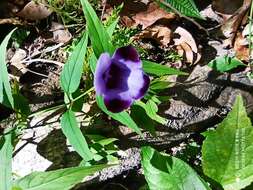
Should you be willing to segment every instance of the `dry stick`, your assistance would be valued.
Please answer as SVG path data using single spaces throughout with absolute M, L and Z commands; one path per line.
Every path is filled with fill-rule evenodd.
M 63 43 L 59 43 L 59 44 L 49 47 L 45 49 L 44 50 L 37 53 L 31 55 L 23 60 L 23 61 L 28 60 L 29 60 L 34 57 L 39 55 L 47 53 L 55 50 L 59 48 L 63 45 L 65 44 Z
M 102 21 L 104 14 L 107 2 L 107 0 L 103 0 L 102 3 L 103 7 L 101 15 L 101 21 Z
M 168 3 L 163 1 L 159 1 L 166 6 L 171 9 L 177 14 L 181 17 L 186 19 L 191 22 L 195 25 L 201 30 L 205 31 L 205 32 L 209 37 L 209 31 L 203 27 L 193 19 L 182 14 L 176 9 Z
M 24 23 L 23 23 L 19 20 L 16 18 L 3 18 L 5 19 L 0 19 L 0 24 L 7 24 L 20 25 L 24 25 Z
M 61 67 L 63 67 L 64 64 L 60 62 L 51 60 L 43 59 L 32 59 L 28 60 L 24 60 L 20 62 L 23 63 L 31 63 L 36 62 L 51 63 L 57 65 Z

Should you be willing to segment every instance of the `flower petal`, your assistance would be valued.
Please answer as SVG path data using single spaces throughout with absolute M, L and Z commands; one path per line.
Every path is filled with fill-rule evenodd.
M 127 65 L 130 68 L 140 68 L 142 67 L 142 63 L 139 56 L 137 51 L 136 51 L 134 47 L 129 45 L 129 46 L 122 47 L 117 49 L 112 58 L 113 59 L 117 60 L 122 63 Z
M 111 92 L 117 93 L 121 93 L 127 91 L 128 89 L 127 79 L 129 78 L 130 73 L 130 69 L 123 64 L 113 59 L 111 64 L 109 68 L 103 74 L 103 78 L 105 82 L 106 93 L 113 93 Z
M 126 99 L 128 98 L 121 96 L 113 96 L 115 97 L 110 96 L 106 96 L 105 98 L 104 96 L 104 101 L 105 105 L 109 111 L 114 112 L 112 113 L 117 113 L 122 111 L 126 109 L 131 106 L 131 105 L 133 101 L 131 98 Z
M 106 92 L 106 82 L 103 77 L 104 74 L 108 69 L 111 65 L 112 62 L 111 59 L 110 55 L 107 53 L 102 53 L 97 62 L 96 70 L 94 76 L 94 86 L 97 94 L 100 95 L 101 95 Z
M 138 69 L 139 70 L 132 70 L 132 71 L 128 79 L 128 82 L 129 92 L 132 98 L 137 99 L 139 99 L 143 97 L 147 91 L 150 83 L 150 81 L 149 77 L 145 74 L 144 74 L 142 70 Z

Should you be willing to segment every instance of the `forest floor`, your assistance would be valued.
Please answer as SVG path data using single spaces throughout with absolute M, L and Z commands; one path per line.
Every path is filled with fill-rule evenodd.
M 231 3 L 229 8 L 211 1 L 194 1 L 203 19 L 189 17 L 179 12 L 174 13 L 164 10 L 155 3 L 148 0 L 133 1 L 125 0 L 118 1 L 110 0 L 106 1 L 91 1 L 100 19 L 106 24 L 119 16 L 119 21 L 113 36 L 113 42 L 116 46 L 133 45 L 139 51 L 141 58 L 184 71 L 189 74 L 180 76 L 172 75 L 166 79 L 172 84 L 160 93 L 164 96 L 171 98 L 159 105 L 158 114 L 167 120 L 165 125 L 157 124 L 155 137 L 150 131 L 143 131 L 144 139 L 130 129 L 115 121 L 100 111 L 95 102 L 94 93 L 88 98 L 77 118 L 85 132 L 90 130 L 97 131 L 105 137 L 118 139 L 115 143 L 119 150 L 117 154 L 120 164 L 96 174 L 88 183 L 78 185 L 75 189 L 106 189 L 115 190 L 126 189 L 135 190 L 146 184 L 141 167 L 140 147 L 144 145 L 151 145 L 157 149 L 186 160 L 193 167 L 197 168 L 201 159 L 201 146 L 204 138 L 202 132 L 214 127 L 223 120 L 231 109 L 237 95 L 241 94 L 244 99 L 250 117 L 253 113 L 253 82 L 247 75 L 250 71 L 249 62 L 249 45 L 247 41 L 248 31 L 248 19 L 249 4 Z M 86 26 L 82 10 L 79 1 L 73 0 L 61 5 L 59 1 L 50 1 L 47 5 L 33 6 L 29 0 L 18 1 L 14 0 L 0 4 L 0 37 L 1 41 L 15 26 L 19 28 L 12 40 L 7 52 L 8 69 L 10 78 L 18 83 L 20 91 L 29 103 L 31 111 L 35 112 L 62 103 L 64 98 L 60 83 L 60 74 L 65 63 L 80 37 Z M 13 157 L 13 172 L 19 176 L 24 176 L 34 171 L 45 171 L 78 165 L 81 160 L 78 154 L 71 149 L 69 144 L 60 129 L 60 122 L 61 112 L 52 112 L 40 114 L 30 118 L 27 128 L 23 130 L 15 149 Z M 221 73 L 222 68 L 212 68 L 209 63 L 213 61 L 227 56 L 236 58 L 246 65 Z M 14 116 L 12 111 L 0 105 L 0 131 L 12 123 Z M 92 85 L 92 81 L 86 75 L 82 77 L 81 86 Z

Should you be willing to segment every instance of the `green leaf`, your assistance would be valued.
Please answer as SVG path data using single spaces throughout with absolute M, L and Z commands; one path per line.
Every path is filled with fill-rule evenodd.
M 146 104 L 141 101 L 136 101 L 135 104 L 141 107 L 145 110 L 147 115 L 152 119 L 155 121 L 164 125 L 168 122 L 167 121 L 166 119 L 162 117 L 157 114 L 158 110 L 158 108 L 156 104 L 153 100 L 149 99 L 151 100 L 148 100 Z
M 113 34 L 118 23 L 120 17 L 117 17 L 106 29 L 107 32 L 110 37 L 111 38 Z
M 153 80 L 152 82 L 151 80 L 150 89 L 159 91 L 164 90 L 170 87 L 171 87 L 171 82 L 166 81 L 162 80 Z
M 60 75 L 61 87 L 66 93 L 70 94 L 76 91 L 79 86 L 82 73 L 83 69 L 84 58 L 86 53 L 88 40 L 88 36 L 87 31 L 83 36 L 79 43 L 77 45 L 72 53 L 68 59 L 67 63 L 64 65 L 63 70 Z
M 179 71 L 179 70 L 173 68 L 167 67 L 169 66 L 162 65 L 149 61 L 146 60 L 141 62 L 143 62 L 143 69 L 146 73 L 158 76 L 169 75 L 188 75 L 187 73 Z
M 154 149 L 150 147 L 143 147 L 141 150 L 141 163 L 144 170 L 144 174 L 150 189 L 151 190 L 209 190 L 211 189 L 208 186 L 197 174 L 190 166 L 181 160 L 175 157 L 170 156 L 165 154 L 161 154 Z
M 53 171 L 43 172 L 34 172 L 20 179 L 16 180 L 14 184 L 15 186 L 20 188 L 23 190 L 69 190 L 75 185 L 81 182 L 82 182 L 85 177 L 93 174 L 105 168 L 111 166 L 109 165 L 94 165 L 96 166 L 84 167 L 77 167 L 61 169 Z
M 89 36 L 95 54 L 97 58 L 102 54 L 102 53 L 107 52 L 111 54 L 113 53 L 115 48 L 112 46 L 111 39 L 110 37 L 96 13 L 89 2 L 86 0 L 81 0 L 81 2 L 83 9 L 85 17 L 87 24 Z
M 234 58 L 226 56 L 221 56 L 223 57 L 219 57 L 211 61 L 208 65 L 210 67 L 217 71 L 222 72 L 230 71 L 231 70 L 236 68 L 240 66 L 247 66 L 241 62 L 241 61 L 236 58 Z
M 136 123 L 136 124 L 142 128 L 147 130 L 154 136 L 156 136 L 155 129 L 155 123 L 146 113 L 145 109 L 143 107 L 136 105 L 132 105 L 131 110 L 131 116 Z
M 84 160 L 88 161 L 92 159 L 93 157 L 93 156 L 88 146 L 84 136 L 83 135 L 80 129 L 76 120 L 76 118 L 73 111 L 69 110 L 68 111 L 64 113 L 61 119 L 61 127 L 64 134 L 66 136 L 70 143 L 73 147 Z
M 238 96 L 236 100 L 232 110 L 224 120 L 220 123 L 215 131 L 211 131 L 207 133 L 207 137 L 203 144 L 202 150 L 203 160 L 203 167 L 204 173 L 208 176 L 221 184 L 225 190 L 238 190 L 243 188 L 249 185 L 253 182 L 253 161 L 252 157 L 253 153 L 253 130 L 251 122 L 247 115 L 246 111 L 243 105 L 243 101 L 241 96 Z
M 97 96 L 96 99 L 97 103 L 101 110 L 105 112 L 106 114 L 110 116 L 114 119 L 120 122 L 124 125 L 125 125 L 130 128 L 134 130 L 137 134 L 142 135 L 140 128 L 139 128 L 127 112 L 123 111 L 119 113 L 113 113 L 107 110 L 106 106 L 104 105 L 103 98 L 101 96 Z
M 0 189 L 3 190 L 11 190 L 12 184 L 12 150 L 13 152 L 12 140 L 13 132 L 5 130 L 6 135 L 4 135 L 1 137 L 0 138 Z
M 27 99 L 20 93 L 19 85 L 15 80 L 13 87 L 13 93 L 14 105 L 14 109 L 16 113 L 17 116 L 21 116 L 22 117 L 17 119 L 19 119 L 26 120 L 28 116 L 31 112 L 29 105 L 29 103 Z
M 89 65 L 93 74 L 95 73 L 96 66 L 97 62 L 97 58 L 95 54 L 94 53 L 93 51 L 89 58 Z
M 8 73 L 6 63 L 6 50 L 8 43 L 8 42 L 11 37 L 11 36 L 16 29 L 15 27 L 6 37 L 5 37 L 0 46 L 0 103 L 10 108 L 14 108 L 14 101 L 12 96 L 11 87 L 9 81 Z
M 194 17 L 196 18 L 203 19 L 203 18 L 200 14 L 200 13 L 197 8 L 193 0 L 164 0 L 162 1 L 158 0 L 158 3 L 161 7 L 170 12 L 173 11 L 173 10 L 169 8 L 165 3 L 166 3 L 170 5 L 177 10 L 182 14 L 186 16 Z M 164 5 L 163 2 L 164 2 L 165 2 Z

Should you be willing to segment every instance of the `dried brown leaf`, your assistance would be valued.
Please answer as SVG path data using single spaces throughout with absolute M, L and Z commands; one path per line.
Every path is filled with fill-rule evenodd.
M 173 13 L 169 13 L 162 9 L 155 3 L 151 3 L 150 5 L 149 3 L 147 10 L 136 14 L 136 15 L 132 17 L 135 22 L 136 25 L 141 25 L 143 29 L 144 29 L 150 26 L 156 22 L 157 21 L 161 19 L 165 19 L 172 20 L 176 18 L 175 14 Z
M 181 27 L 177 27 L 174 32 L 174 36 L 173 40 L 179 55 L 183 56 L 183 57 L 187 63 L 194 64 L 195 64 L 200 60 L 201 56 L 199 52 L 195 41 L 191 34 L 185 29 Z
M 172 32 L 171 29 L 165 26 L 156 25 L 154 26 L 150 26 L 152 27 L 147 28 L 133 38 L 134 40 L 143 39 L 151 39 L 155 40 L 158 44 L 164 47 L 168 46 L 168 45 L 171 41 Z
M 56 22 L 52 22 L 51 30 L 53 33 L 53 41 L 56 43 L 65 43 L 69 42 L 72 38 L 72 36 L 70 32 L 69 32 L 67 28 L 63 27 L 65 26 L 61 24 Z
M 32 1 L 28 3 L 21 11 L 17 13 L 17 17 L 18 16 L 26 20 L 32 20 L 30 21 L 41 20 L 47 18 L 52 12 L 51 10 L 46 7 L 43 3 L 36 3 L 33 1 Z

